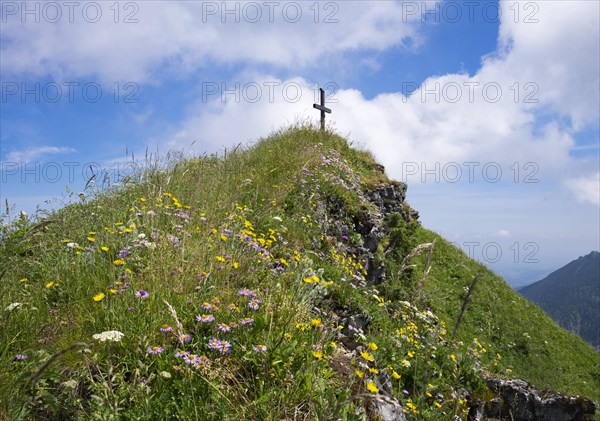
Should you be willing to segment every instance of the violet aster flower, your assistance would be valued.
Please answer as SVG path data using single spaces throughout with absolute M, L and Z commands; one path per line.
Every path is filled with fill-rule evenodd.
M 256 299 L 252 299 L 248 305 L 251 309 L 256 310 L 260 309 L 259 308 L 259 304 L 263 301 Z
M 242 325 L 252 325 L 254 321 L 253 319 L 249 317 L 244 317 L 246 318 L 240 319 L 239 324 Z
M 224 333 L 230 332 L 232 328 L 231 327 L 231 326 L 225 323 L 219 323 L 217 326 L 217 330 L 218 330 Z
M 139 298 L 145 299 L 149 297 L 150 294 L 147 291 L 143 290 L 138 290 L 135 292 L 135 296 Z
M 254 296 L 256 295 L 255 291 L 253 291 L 247 288 L 243 288 L 238 291 L 239 296 L 240 295 L 242 295 L 247 297 Z
M 200 314 L 196 316 L 196 320 L 203 323 L 210 323 L 214 321 L 215 320 L 214 316 L 210 315 Z

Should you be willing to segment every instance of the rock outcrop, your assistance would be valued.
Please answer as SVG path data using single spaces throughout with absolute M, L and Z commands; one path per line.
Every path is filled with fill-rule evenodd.
M 405 202 L 407 186 L 403 183 L 387 182 L 378 185 L 367 191 L 362 190 L 357 183 L 347 187 L 357 194 L 360 206 L 354 210 L 350 221 L 347 217 L 346 210 L 327 202 L 319 205 L 322 218 L 319 222 L 326 233 L 333 238 L 346 238 L 353 233 L 360 234 L 360 242 L 345 242 L 341 247 L 349 254 L 353 254 L 365 263 L 366 274 L 365 281 L 372 286 L 386 282 L 384 259 L 380 258 L 382 244 L 393 232 L 385 221 L 394 216 L 407 223 L 418 219 L 419 215 Z M 488 376 L 486 382 L 494 397 L 485 401 L 470 397 L 468 391 L 464 390 L 464 396 L 468 398 L 470 409 L 469 420 L 554 421 L 582 421 L 593 420 L 596 409 L 594 402 L 578 397 L 571 397 L 549 392 L 541 392 L 534 389 L 526 382 L 518 379 L 508 380 Z M 360 343 L 356 339 L 369 325 L 371 318 L 368 314 L 338 307 L 331 301 L 330 306 L 335 310 L 339 318 L 339 324 L 344 327 L 339 333 L 339 339 L 349 356 L 360 350 Z M 380 393 L 367 400 L 367 414 L 376 419 L 402 421 L 406 419 L 401 404 L 386 390 L 384 378 L 379 377 Z M 343 163 L 334 157 L 333 162 L 345 168 Z M 379 171 L 385 172 L 382 166 Z
M 595 404 L 591 401 L 580 397 L 571 397 L 549 392 L 542 392 L 534 389 L 526 382 L 519 379 L 507 380 L 489 376 L 486 380 L 487 385 L 496 396 L 488 401 L 474 403 L 471 412 L 471 418 L 475 420 L 496 420 L 529 421 L 593 421 L 596 410 Z

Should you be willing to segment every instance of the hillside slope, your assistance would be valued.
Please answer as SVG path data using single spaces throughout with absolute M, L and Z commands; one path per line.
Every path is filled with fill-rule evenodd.
M 224 157 L 210 156 L 172 163 L 167 170 L 151 167 L 126 179 L 124 188 L 107 188 L 91 199 L 66 207 L 37 222 L 19 219 L 3 224 L 0 245 L 0 368 L 0 418 L 16 419 L 363 419 L 387 404 L 409 419 L 464 419 L 479 400 L 489 398 L 484 376 L 521 377 L 537 387 L 599 400 L 598 354 L 579 338 L 556 325 L 535 306 L 515 293 L 503 280 L 418 223 L 417 214 L 404 200 L 406 185 L 389 180 L 369 153 L 352 148 L 342 137 L 299 126 L 275 134 L 248 149 L 237 148 Z M 468 288 L 479 273 L 478 281 L 454 339 L 452 333 Z
M 518 291 L 521 295 L 540 306 L 551 318 L 564 328 L 577 334 L 600 351 L 600 254 L 597 250 L 586 255 L 574 260 L 561 268 L 553 272 L 543 279 Z

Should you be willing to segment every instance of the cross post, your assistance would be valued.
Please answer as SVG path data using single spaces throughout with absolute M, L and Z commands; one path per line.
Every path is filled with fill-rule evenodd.
M 320 110 L 320 127 L 321 131 L 325 131 L 325 113 L 330 113 L 333 111 L 330 109 L 325 107 L 325 92 L 323 88 L 320 88 L 320 104 L 313 104 L 313 107 L 319 110 Z

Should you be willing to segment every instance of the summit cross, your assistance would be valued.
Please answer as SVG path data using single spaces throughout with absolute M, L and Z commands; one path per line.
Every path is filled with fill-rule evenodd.
M 330 109 L 325 107 L 325 92 L 323 88 L 320 88 L 320 104 L 313 104 L 313 107 L 319 110 L 320 110 L 320 127 L 321 131 L 325 131 L 325 113 L 330 113 L 333 111 Z

